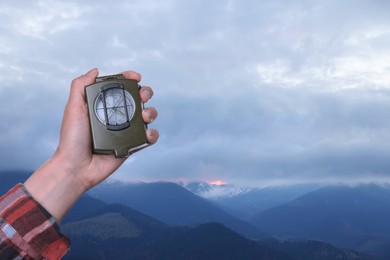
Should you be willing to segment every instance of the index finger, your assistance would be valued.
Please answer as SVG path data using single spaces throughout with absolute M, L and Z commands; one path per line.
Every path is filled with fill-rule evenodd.
M 134 71 L 125 71 L 121 73 L 125 78 L 130 79 L 136 80 L 138 82 L 142 81 L 141 80 L 141 74 L 138 73 Z

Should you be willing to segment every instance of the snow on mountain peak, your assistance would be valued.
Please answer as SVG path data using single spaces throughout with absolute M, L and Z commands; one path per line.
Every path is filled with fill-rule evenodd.
M 237 196 L 237 195 L 245 193 L 249 191 L 249 189 L 245 188 L 237 187 L 231 184 L 226 184 L 212 182 L 210 183 L 203 181 L 200 181 L 196 182 L 187 182 L 189 183 L 180 182 L 179 184 L 188 190 L 199 196 L 206 198 L 211 198 L 230 197 Z

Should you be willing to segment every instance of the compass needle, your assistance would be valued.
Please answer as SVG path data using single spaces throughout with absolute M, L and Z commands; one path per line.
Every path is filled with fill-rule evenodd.
M 100 121 L 108 126 L 128 126 L 128 122 L 133 118 L 135 105 L 134 100 L 128 91 L 124 90 L 120 85 L 113 85 L 113 86 L 102 91 L 99 95 L 96 102 L 95 107 L 95 112 Z

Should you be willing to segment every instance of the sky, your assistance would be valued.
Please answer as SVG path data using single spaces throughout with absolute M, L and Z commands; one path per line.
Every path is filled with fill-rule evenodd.
M 173 0 L 158 1 L 142 0 L 109 2 L 100 0 L 76 1 L 35 1 L 5 0 L 0 3 L 0 156 L 2 169 L 36 169 L 51 156 L 57 146 L 63 110 L 67 101 L 71 80 L 97 66 L 101 75 L 115 74 L 125 70 L 135 70 L 142 74 L 141 84 L 153 87 L 155 95 L 147 105 L 156 107 L 159 113 L 158 119 L 149 127 L 159 129 L 160 137 L 158 143 L 130 157 L 110 179 L 128 181 L 190 181 L 195 180 L 216 181 L 251 186 L 277 184 L 346 182 L 388 182 L 390 178 L 390 19 L 388 13 L 390 2 L 382 0 L 326 0 L 322 1 L 226 0 L 207 1 Z

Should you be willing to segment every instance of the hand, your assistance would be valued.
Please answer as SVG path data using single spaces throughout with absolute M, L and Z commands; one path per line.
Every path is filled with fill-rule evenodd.
M 67 166 L 70 172 L 74 174 L 76 178 L 80 178 L 83 186 L 88 189 L 96 185 L 106 178 L 111 174 L 123 163 L 125 159 L 118 159 L 113 156 L 101 155 L 92 154 L 91 133 L 88 118 L 88 113 L 85 98 L 85 86 L 89 85 L 95 82 L 98 73 L 98 69 L 93 69 L 86 74 L 72 81 L 71 91 L 68 104 L 65 109 L 60 137 L 60 143 L 55 155 L 61 158 L 60 161 Z M 144 110 L 142 114 L 145 122 L 150 123 L 156 118 L 157 112 L 154 108 L 150 107 Z M 146 103 L 153 95 L 153 90 L 149 87 L 142 87 L 140 93 L 142 102 Z M 148 129 L 147 134 L 148 141 L 153 144 L 157 141 L 158 133 L 156 130 Z M 135 72 L 127 71 L 122 73 L 127 79 L 141 80 L 141 75 Z
M 70 94 L 68 102 L 65 108 L 61 130 L 59 144 L 52 158 L 39 169 L 26 181 L 25 186 L 35 199 L 39 202 L 59 221 L 63 218 L 66 213 L 73 204 L 84 192 L 100 183 L 114 172 L 125 160 L 125 158 L 119 159 L 109 155 L 98 155 L 92 153 L 91 134 L 85 98 L 85 87 L 90 84 L 94 83 L 98 74 L 98 69 L 92 69 L 87 73 L 77 78 L 72 81 Z M 148 107 L 141 112 L 145 123 L 150 123 L 157 117 L 157 113 L 156 109 L 152 107 Z M 140 90 L 141 101 L 145 103 L 153 96 L 153 90 L 149 87 L 142 87 Z M 157 130 L 152 129 L 148 129 L 146 133 L 148 141 L 153 144 L 157 141 L 159 134 Z M 126 71 L 122 73 L 125 78 L 141 81 L 141 75 L 132 71 Z

